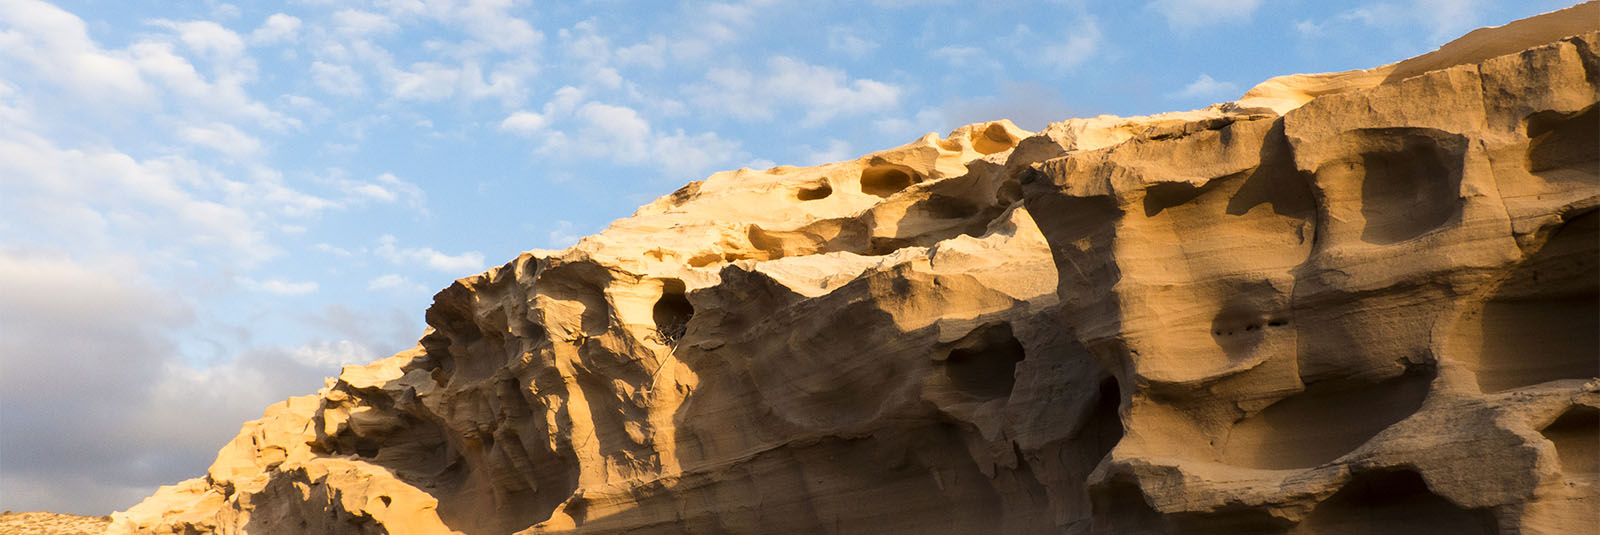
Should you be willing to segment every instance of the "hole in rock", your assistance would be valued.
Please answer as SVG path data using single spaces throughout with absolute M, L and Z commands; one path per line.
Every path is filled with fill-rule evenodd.
M 1178 182 L 1152 184 L 1146 188 L 1143 203 L 1145 217 L 1154 217 L 1160 214 L 1163 210 L 1184 204 L 1192 201 L 1207 189 L 1187 183 Z
M 863 170 L 860 180 L 861 188 L 864 193 L 886 198 L 910 186 L 918 181 L 915 173 L 898 166 L 888 165 L 875 165 Z
M 1571 408 L 1542 430 L 1542 434 L 1555 445 L 1562 471 L 1568 474 L 1586 473 L 1593 474 L 1600 472 L 1600 410 L 1594 407 L 1578 405 Z
M 1093 511 L 1091 533 L 1098 535 L 1149 534 L 1166 533 L 1170 531 L 1162 514 L 1149 504 L 1144 493 L 1136 482 L 1118 478 L 1090 490 L 1091 506 Z
M 653 319 L 655 323 L 658 341 L 670 347 L 676 347 L 678 342 L 686 333 L 688 324 L 694 313 L 694 308 L 685 295 L 685 284 L 679 279 L 663 279 L 663 293 L 653 307 Z
M 1361 182 L 1361 212 L 1365 221 L 1360 239 L 1373 244 L 1388 245 L 1416 238 L 1445 224 L 1461 211 L 1460 184 L 1467 143 L 1464 137 L 1439 131 L 1419 129 L 1382 129 L 1377 131 L 1363 131 L 1357 144 L 1368 149 L 1357 158 L 1337 164 L 1358 175 Z
M 1595 149 L 1600 146 L 1600 116 L 1594 104 L 1577 113 L 1569 114 L 1549 111 L 1536 113 L 1528 117 L 1526 133 L 1530 140 L 1527 152 L 1527 165 L 1530 172 L 1539 173 L 1561 169 L 1571 169 L 1583 171 L 1590 178 L 1596 175 L 1596 163 L 1600 158 L 1600 152 Z
M 831 185 L 825 182 L 815 187 L 801 188 L 796 195 L 799 200 L 804 201 L 818 200 L 826 198 L 831 195 L 833 191 Z
M 919 214 L 935 219 L 963 219 L 971 217 L 979 213 L 980 209 L 976 204 L 961 198 L 952 196 L 936 194 L 914 204 L 912 209 Z
M 1476 373 L 1482 392 L 1491 393 L 1561 379 L 1582 379 L 1600 376 L 1600 212 L 1591 212 L 1573 219 L 1555 232 L 1548 242 L 1516 269 L 1485 303 L 1479 316 L 1466 318 L 1456 336 L 1477 339 Z
M 392 505 L 392 499 L 388 496 L 380 496 L 379 498 L 385 507 Z
M 1113 377 L 1107 377 L 1099 383 L 1096 404 L 1090 415 L 1082 433 L 1089 438 L 1094 446 L 1092 460 L 1096 463 L 1110 453 L 1123 436 L 1123 430 L 1120 414 L 1121 393 L 1117 380 Z
M 520 379 L 513 377 L 507 377 L 497 384 L 496 396 L 505 415 L 515 418 L 522 418 L 534 414 L 534 410 L 525 395 L 529 391 L 523 387 Z
M 587 521 L 587 509 L 588 501 L 580 496 L 571 499 L 563 509 L 564 512 L 574 520 L 575 524 L 580 526 Z
M 1019 341 L 1014 337 L 1009 324 L 1001 323 L 981 327 L 961 341 L 952 349 L 944 362 L 944 372 L 951 385 L 957 390 L 975 397 L 986 399 L 996 399 L 1009 397 L 1015 382 L 1015 366 L 1025 358 L 1025 350 Z
M 1015 178 L 1008 178 L 997 187 L 996 191 L 994 204 L 1002 206 L 1008 206 L 1022 199 L 1023 197 L 1020 181 Z
M 1239 297 L 1222 308 L 1214 318 L 1211 327 L 1213 342 L 1235 361 L 1247 358 L 1255 354 L 1255 350 L 1271 337 L 1281 337 L 1285 334 L 1280 332 L 1270 333 L 1264 331 L 1262 327 L 1271 325 L 1266 314 L 1260 310 L 1265 307 L 1243 296 Z
M 357 456 L 367 459 L 372 459 L 378 456 L 380 448 L 377 442 L 365 439 L 361 439 L 354 443 L 354 450 Z
M 1258 413 L 1239 421 L 1231 430 L 1221 452 L 1222 461 L 1230 465 L 1266 469 L 1310 468 L 1326 464 L 1358 448 L 1387 427 L 1409 416 L 1419 409 L 1429 389 L 1433 374 L 1430 369 L 1426 374 L 1420 370 L 1382 382 L 1353 385 L 1327 381 L 1307 385 L 1305 390 L 1280 400 Z
M 1289 532 L 1293 535 L 1344 535 L 1357 533 L 1372 535 L 1409 535 L 1431 533 L 1459 535 L 1492 534 L 1497 532 L 1496 522 L 1488 511 L 1462 508 L 1431 492 L 1419 474 L 1409 471 L 1359 473 L 1339 491 L 1317 506 L 1313 512 L 1294 529 Z
M 982 130 L 971 132 L 970 137 L 973 148 L 980 153 L 987 155 L 1011 149 L 1016 142 L 1001 124 L 991 124 Z

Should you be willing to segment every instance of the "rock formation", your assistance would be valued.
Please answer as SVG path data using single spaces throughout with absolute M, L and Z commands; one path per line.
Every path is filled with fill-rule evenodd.
M 1599 524 L 1600 222 L 1600 4 L 1591 3 L 1467 36 L 1429 55 L 1373 70 L 1272 79 L 1233 103 L 1151 117 L 1071 119 L 1030 134 L 1005 121 L 977 124 L 842 163 L 719 173 L 655 201 L 565 251 L 533 251 L 438 293 L 418 347 L 366 366 L 347 367 L 320 392 L 274 405 L 223 448 L 207 475 L 169 487 L 114 518 L 112 533 L 1283 533 L 1594 533 Z

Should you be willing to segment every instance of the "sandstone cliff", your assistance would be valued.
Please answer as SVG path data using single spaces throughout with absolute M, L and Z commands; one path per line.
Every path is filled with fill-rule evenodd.
M 1472 33 L 1436 53 L 1374 70 L 1272 79 L 1236 102 L 1171 115 L 1070 119 L 1033 134 L 1004 121 L 972 125 L 844 163 L 719 173 L 660 199 L 565 251 L 534 251 L 438 293 L 418 347 L 367 366 L 348 367 L 320 393 L 277 403 L 227 445 L 206 475 L 167 488 L 114 519 L 112 533 L 1520 533 L 1594 533 L 1600 522 L 1597 422 L 1600 418 L 1600 117 L 1600 3 Z

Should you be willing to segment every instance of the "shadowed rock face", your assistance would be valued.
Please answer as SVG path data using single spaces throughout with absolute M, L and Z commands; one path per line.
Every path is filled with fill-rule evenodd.
M 1600 205 L 1599 32 L 1567 32 L 1574 20 L 1600 21 L 1600 4 L 1585 5 L 1496 29 L 1523 40 L 1545 31 L 1526 51 L 1449 45 L 1434 55 L 1368 71 L 1275 79 L 1235 103 L 1153 117 L 1073 119 L 1032 134 L 1003 121 L 973 125 L 849 162 L 721 173 L 664 197 L 566 251 L 534 251 L 438 293 L 418 347 L 370 365 L 348 367 L 319 393 L 275 405 L 224 448 L 206 476 L 171 486 L 114 518 L 112 533 L 1281 533 L 1593 533 L 1600 502 L 1596 456 L 1600 328 L 1596 220 Z

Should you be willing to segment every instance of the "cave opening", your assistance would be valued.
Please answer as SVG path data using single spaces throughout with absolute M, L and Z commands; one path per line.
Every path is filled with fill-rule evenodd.
M 694 308 L 687 298 L 685 284 L 679 279 L 664 279 L 662 294 L 653 307 L 653 318 L 656 328 L 655 336 L 660 343 L 674 349 L 687 331 L 688 324 L 694 313 Z

